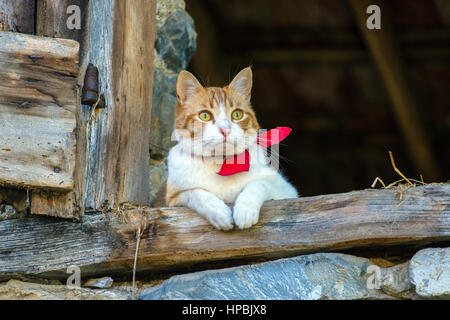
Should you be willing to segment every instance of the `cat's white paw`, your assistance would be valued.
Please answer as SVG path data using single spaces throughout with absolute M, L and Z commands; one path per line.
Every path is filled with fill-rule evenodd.
M 257 204 L 249 200 L 245 201 L 236 201 L 234 208 L 233 215 L 234 221 L 236 225 L 239 229 L 247 229 L 251 227 L 257 223 L 259 219 L 260 205 Z
M 208 209 L 209 213 L 205 216 L 212 225 L 217 229 L 225 231 L 230 230 L 234 228 L 232 213 L 231 209 L 223 202 L 216 201 L 218 202 L 211 203 L 209 210 Z

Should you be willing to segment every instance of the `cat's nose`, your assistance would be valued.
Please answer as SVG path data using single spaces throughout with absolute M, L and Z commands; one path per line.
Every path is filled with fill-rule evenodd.
M 220 128 L 220 131 L 222 135 L 226 138 L 231 132 L 231 129 L 229 128 Z

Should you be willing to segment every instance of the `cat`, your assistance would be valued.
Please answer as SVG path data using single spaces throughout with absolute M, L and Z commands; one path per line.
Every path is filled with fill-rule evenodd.
M 175 128 L 174 135 L 177 143 L 170 151 L 168 157 L 168 178 L 166 188 L 166 203 L 171 206 L 185 206 L 194 210 L 209 221 L 217 229 L 226 231 L 233 229 L 235 225 L 240 229 L 250 228 L 258 222 L 260 210 L 265 201 L 299 197 L 297 191 L 283 176 L 270 166 L 262 148 L 256 144 L 256 135 L 259 125 L 250 101 L 253 77 L 252 68 L 248 67 L 239 72 L 229 85 L 222 88 L 214 87 L 203 87 L 192 74 L 184 70 L 179 73 L 176 89 L 177 93 L 177 102 L 175 106 Z M 252 160 L 249 171 L 227 176 L 217 175 L 226 157 L 242 154 L 245 150 L 249 151 Z M 234 203 L 233 210 L 226 203 Z

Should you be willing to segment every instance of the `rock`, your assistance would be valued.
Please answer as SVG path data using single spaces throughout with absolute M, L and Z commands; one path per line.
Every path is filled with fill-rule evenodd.
M 104 278 L 92 279 L 89 280 L 83 284 L 83 287 L 97 289 L 106 289 L 111 288 L 114 281 L 111 277 L 102 277 Z
M 184 1 L 177 0 L 166 1 L 159 0 L 157 3 L 157 34 L 155 42 L 154 75 L 154 86 L 152 104 L 151 139 L 151 155 L 152 159 L 160 160 L 167 155 L 168 151 L 174 144 L 171 138 L 174 127 L 174 107 L 177 101 L 176 92 L 176 84 L 179 71 L 187 67 L 196 49 L 196 34 L 193 21 L 184 9 Z
M 370 293 L 366 287 L 367 276 L 366 271 L 371 262 L 367 259 L 334 253 L 320 253 L 256 264 L 218 270 L 212 270 L 172 277 L 159 285 L 141 292 L 140 299 L 148 300 L 165 299 L 204 299 L 215 300 L 219 299 L 244 300 L 251 299 L 260 300 L 271 299 L 275 300 L 282 299 L 290 300 L 295 299 L 308 300 L 331 299 L 386 299 L 391 298 L 374 291 Z
M 150 175 L 150 203 L 153 204 L 156 199 L 161 188 L 167 180 L 167 160 L 160 161 L 151 159 L 149 177 Z
M 183 0 L 157 0 L 156 7 L 156 14 L 157 28 L 160 28 L 161 26 L 170 14 L 176 9 L 180 9 L 184 10 L 185 8 L 185 1 Z
M 8 205 L 1 204 L 0 207 L 0 221 L 11 219 L 17 216 L 18 214 L 17 212 L 12 206 Z
M 415 287 L 415 291 L 420 297 L 428 299 L 450 299 L 450 248 L 428 248 L 420 251 L 414 255 L 409 264 L 409 273 L 412 283 Z
M 62 285 L 45 285 L 32 283 L 28 283 L 15 280 L 10 280 L 9 282 L 0 286 L 0 300 L 128 300 L 132 298 L 131 291 L 115 289 L 101 290 L 95 290 L 82 288 L 78 289 L 70 289 L 66 286 Z
M 166 18 L 164 22 L 157 24 L 157 28 L 155 44 L 155 48 L 159 55 L 165 62 L 168 68 L 177 72 L 186 68 L 196 49 L 196 38 L 197 36 L 194 27 L 194 22 L 193 20 L 186 11 L 180 8 L 175 8 Z
M 391 296 L 403 299 L 410 299 L 415 298 L 415 292 L 413 289 L 409 275 L 409 262 L 401 264 L 387 268 L 381 269 L 380 274 L 380 289 L 385 293 Z
M 176 92 L 176 84 L 179 71 L 187 67 L 196 49 L 196 34 L 193 20 L 185 10 L 185 2 L 181 0 L 157 0 L 156 33 L 154 67 L 154 83 L 150 135 L 150 153 L 152 161 L 150 165 L 150 175 L 152 186 L 150 198 L 155 199 L 156 195 L 167 179 L 167 169 L 163 164 L 170 148 L 176 143 L 171 140 L 174 127 L 174 107 L 177 101 Z
M 18 212 L 13 206 L 5 204 L 0 204 L 0 222 L 5 220 L 16 219 L 21 219 L 26 217 L 27 216 L 27 212 L 26 210 Z
M 168 69 L 165 64 L 158 55 L 155 55 L 154 64 L 154 86 L 152 104 L 152 110 L 150 134 L 151 159 L 159 160 L 167 156 L 168 151 L 174 144 L 171 138 L 174 127 L 174 107 L 177 101 L 176 94 L 177 73 L 174 72 Z

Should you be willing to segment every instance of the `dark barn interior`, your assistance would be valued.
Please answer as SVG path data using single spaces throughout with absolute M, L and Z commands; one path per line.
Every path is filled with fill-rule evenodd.
M 391 164 L 388 151 L 393 152 L 397 166 L 407 177 L 419 180 L 422 173 L 425 182 L 447 181 L 450 177 L 450 0 L 410 0 L 370 1 L 381 8 L 382 30 L 378 31 L 378 45 L 383 51 L 377 56 L 360 26 L 354 8 L 356 1 L 320 0 L 186 0 L 186 9 L 194 19 L 198 38 L 197 50 L 189 69 L 206 84 L 215 86 L 224 85 L 242 68 L 252 64 L 254 75 L 254 86 L 252 100 L 262 127 L 270 129 L 279 126 L 291 126 L 295 131 L 280 148 L 282 169 L 298 188 L 303 196 L 342 192 L 369 187 L 377 176 L 387 184 L 400 179 Z M 388 78 L 391 70 L 395 70 L 392 82 Z
M 450 299 L 450 89 L 450 0 L 196 0 L 0 0 L 0 300 L 198 300 L 203 309 L 216 309 L 212 301 L 255 300 L 256 304 L 223 304 L 215 315 L 271 315 L 271 300 L 411 300 Z M 179 70 L 187 68 L 208 86 L 224 86 L 247 65 L 253 65 L 254 81 L 252 101 L 263 129 L 287 125 L 295 130 L 281 146 L 281 169 L 300 190 L 300 199 L 274 180 L 246 175 L 226 180 L 213 175 L 217 184 L 196 184 L 212 175 L 178 155 L 168 161 L 174 122 Z M 381 29 L 369 30 L 367 7 L 381 11 Z M 192 312 L 170 307 L 175 318 L 206 315 L 214 318 L 214 312 Z M 174 207 L 164 201 L 168 170 L 172 167 L 168 198 L 180 198 Z M 285 199 L 262 202 L 278 194 Z M 267 306 L 267 314 L 253 312 Z M 376 180 L 378 190 L 368 189 Z

